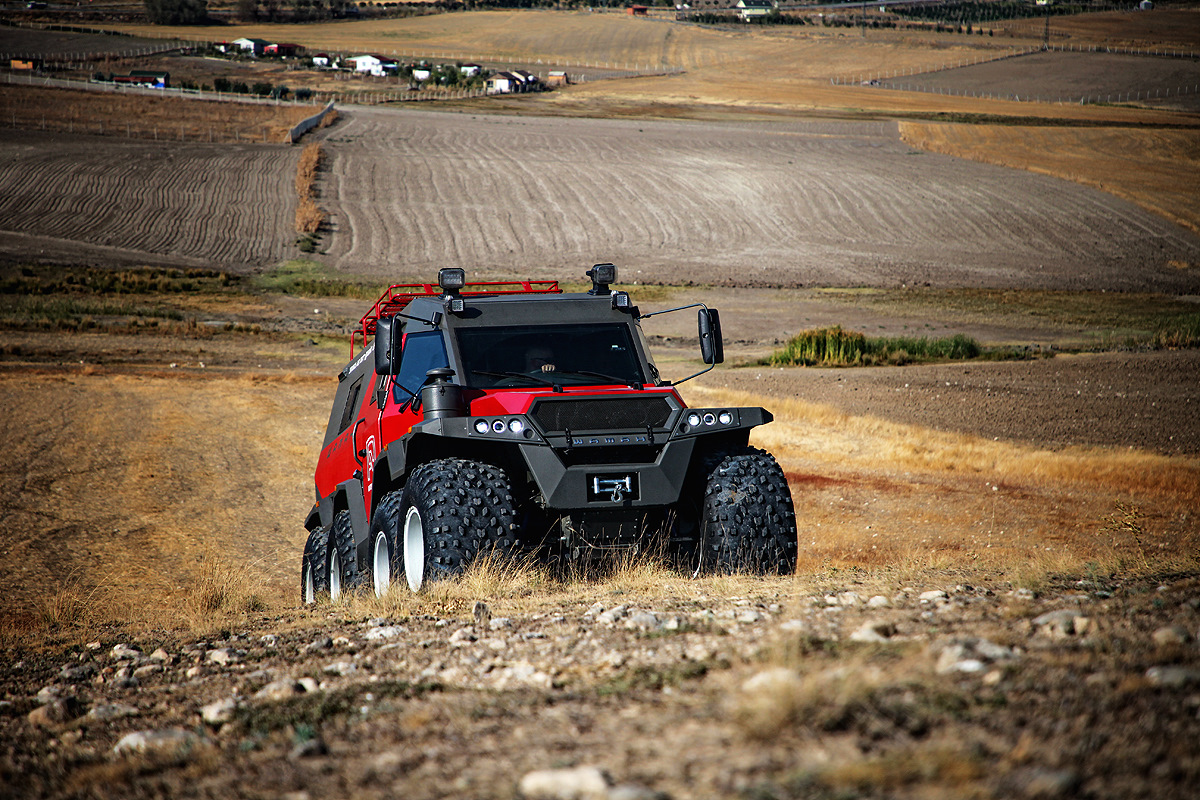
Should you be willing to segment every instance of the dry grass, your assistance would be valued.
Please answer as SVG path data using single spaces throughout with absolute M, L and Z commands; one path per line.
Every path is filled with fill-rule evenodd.
M 298 197 L 295 226 L 297 232 L 303 234 L 316 234 L 325 220 L 325 213 L 317 204 L 316 178 L 323 162 L 323 151 L 319 142 L 312 142 L 305 146 L 298 163 L 295 184 Z
M 1200 181 L 1200 130 L 1142 130 L 1130 128 L 1072 128 L 978 125 L 918 122 L 902 122 L 901 137 L 911 145 L 934 152 L 1051 175 L 1107 191 L 1200 233 L 1200 213 L 1195 200 Z
M 290 128 L 313 113 L 312 106 L 298 106 L 201 101 L 188 99 L 3 84 L 0 88 L 0 126 L 22 129 L 173 141 L 236 143 L 240 142 L 277 143 L 283 141 Z

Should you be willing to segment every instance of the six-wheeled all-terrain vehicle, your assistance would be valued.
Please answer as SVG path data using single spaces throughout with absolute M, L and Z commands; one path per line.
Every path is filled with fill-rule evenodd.
M 563 295 L 556 281 L 466 284 L 463 269 L 441 269 L 437 285 L 393 285 L 363 318 L 351 338 L 351 361 L 342 371 L 315 476 L 316 502 L 305 521 L 309 534 L 301 561 L 304 602 L 366 584 L 382 595 L 394 581 L 418 591 L 426 581 L 453 575 L 487 552 L 502 558 L 529 551 L 564 563 L 621 550 L 655 551 L 689 571 L 789 572 L 795 568 L 797 536 L 790 490 L 773 456 L 748 446 L 749 430 L 773 419 L 758 407 L 687 408 L 671 381 L 662 380 L 650 355 L 640 321 L 657 314 L 698 307 L 700 347 L 705 372 L 724 359 L 718 313 L 700 303 L 643 315 L 625 292 L 611 290 L 617 269 L 601 263 L 588 272 L 593 287 L 584 293 Z

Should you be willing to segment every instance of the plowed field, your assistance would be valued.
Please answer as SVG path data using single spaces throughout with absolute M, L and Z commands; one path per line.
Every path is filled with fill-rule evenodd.
M 276 262 L 294 252 L 292 228 L 296 199 L 293 185 L 298 151 L 282 146 L 186 144 L 14 132 L 0 140 L 0 223 L 0 248 L 9 249 L 29 237 L 45 237 L 54 245 L 65 243 L 79 247 L 79 260 L 103 260 L 111 247 L 114 260 L 127 260 L 131 251 L 150 261 L 245 266 Z
M 557 278 L 594 261 L 608 260 L 642 270 L 641 279 L 749 285 L 894 285 L 1029 286 L 1082 289 L 1151 287 L 1174 292 L 1196 284 L 1196 276 L 1167 264 L 1200 260 L 1200 238 L 1107 194 L 1060 180 L 917 151 L 900 141 L 895 123 L 808 122 L 739 124 L 490 117 L 356 110 L 327 144 L 332 166 L 321 193 L 335 220 L 329 255 L 341 270 L 389 275 L 429 274 L 440 266 L 462 266 L 480 272 Z

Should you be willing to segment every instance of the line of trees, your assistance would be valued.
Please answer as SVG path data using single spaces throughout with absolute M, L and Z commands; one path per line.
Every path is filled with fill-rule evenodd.
M 150 23 L 166 25 L 181 25 L 202 24 L 208 21 L 207 0 L 143 0 Z

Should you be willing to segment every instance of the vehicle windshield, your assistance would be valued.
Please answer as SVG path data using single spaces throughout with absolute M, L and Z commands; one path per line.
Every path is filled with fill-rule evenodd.
M 457 334 L 465 371 L 464 382 L 470 386 L 482 388 L 617 384 L 642 384 L 646 382 L 628 327 L 618 323 L 535 325 L 458 329 Z

